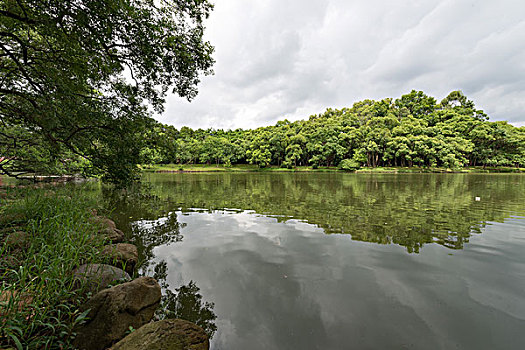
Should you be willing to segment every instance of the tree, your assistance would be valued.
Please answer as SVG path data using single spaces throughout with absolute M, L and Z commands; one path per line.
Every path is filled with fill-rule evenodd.
M 395 100 L 395 105 L 400 112 L 397 112 L 401 118 L 403 115 L 402 111 L 405 107 L 409 114 L 415 117 L 429 118 L 430 115 L 435 111 L 436 107 L 436 101 L 433 97 L 429 97 L 421 91 L 412 90 L 411 93 L 404 95 L 399 99 Z
M 151 149 L 143 155 L 164 163 L 167 154 L 175 154 L 169 158 L 187 162 L 215 163 L 228 165 L 247 162 L 264 167 L 271 165 L 290 168 L 310 164 L 315 167 L 341 165 L 347 168 L 351 159 L 355 164 L 372 167 L 391 166 L 459 168 L 465 166 L 510 166 L 519 167 L 525 165 L 525 128 L 517 128 L 505 122 L 488 122 L 485 112 L 475 109 L 474 103 L 458 91 L 454 91 L 438 105 L 435 99 L 421 92 L 413 91 L 397 99 L 387 98 L 379 101 L 367 100 L 353 104 L 353 108 L 328 109 L 323 113 L 311 116 L 306 120 L 291 122 L 287 120 L 279 121 L 276 125 L 249 130 L 225 130 L 204 129 L 193 130 L 184 126 L 179 132 L 175 129 L 168 135 L 169 126 L 156 126 L 157 137 L 148 135 L 148 145 Z
M 151 112 L 162 112 L 165 95 L 169 88 L 175 93 L 190 100 L 196 96 L 200 74 L 211 74 L 213 46 L 203 40 L 204 22 L 213 7 L 207 0 L 184 1 L 110 0 L 4 0 L 0 4 L 0 154 L 8 160 L 0 163 L 0 173 L 15 175 L 42 170 L 42 164 L 74 155 L 90 160 L 92 172 L 102 174 L 110 181 L 123 184 L 133 178 L 139 157 L 143 131 L 152 126 Z M 50 155 L 43 158 L 35 154 L 46 148 Z
M 286 149 L 286 159 L 287 165 L 291 166 L 292 164 L 297 167 L 297 161 L 300 160 L 303 155 L 304 149 L 306 142 L 305 136 L 301 134 L 298 134 L 291 137 L 290 142 Z
M 249 148 L 246 153 L 246 157 L 250 164 L 257 164 L 261 169 L 269 165 L 271 161 L 272 155 L 270 151 L 270 145 L 269 141 L 271 137 L 269 130 L 264 128 L 259 128 L 254 131 L 253 136 Z

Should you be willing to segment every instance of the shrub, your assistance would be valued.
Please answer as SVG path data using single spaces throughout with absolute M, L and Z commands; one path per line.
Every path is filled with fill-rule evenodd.
M 344 159 L 340 162 L 339 167 L 339 169 L 347 171 L 353 171 L 358 170 L 361 166 L 359 162 L 353 159 Z

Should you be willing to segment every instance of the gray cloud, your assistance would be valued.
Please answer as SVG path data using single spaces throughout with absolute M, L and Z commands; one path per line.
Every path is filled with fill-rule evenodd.
M 478 1 L 456 0 L 402 0 L 394 2 L 385 0 L 353 1 L 342 0 L 290 1 L 267 0 L 263 1 L 217 0 L 214 11 L 208 22 L 207 37 L 216 48 L 215 76 L 202 78 L 199 95 L 191 104 L 175 96 L 169 96 L 166 111 L 158 120 L 179 127 L 185 125 L 197 128 L 244 128 L 270 125 L 281 119 L 304 119 L 329 107 L 344 107 L 366 98 L 398 97 L 413 89 L 422 90 L 440 100 L 451 91 L 460 89 L 494 120 L 507 120 L 517 125 L 525 125 L 525 12 L 525 3 L 520 0 Z

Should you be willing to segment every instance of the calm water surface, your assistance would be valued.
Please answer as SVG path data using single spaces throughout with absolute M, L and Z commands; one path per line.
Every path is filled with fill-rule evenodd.
M 380 175 L 283 173 L 279 174 L 154 174 L 146 177 L 152 188 L 140 197 L 107 197 L 118 208 L 114 216 L 141 249 L 144 261 L 143 273 L 156 276 L 164 286 L 163 317 L 183 317 L 202 325 L 212 336 L 211 349 L 525 349 L 525 175 L 444 175 L 434 174 Z

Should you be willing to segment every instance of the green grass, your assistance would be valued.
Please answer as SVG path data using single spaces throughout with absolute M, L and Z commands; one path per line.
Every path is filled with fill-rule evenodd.
M 233 165 L 230 167 L 226 167 L 222 165 L 213 165 L 191 164 L 186 164 L 182 165 L 176 164 L 160 164 L 156 165 L 143 165 L 142 170 L 146 172 L 179 172 L 177 171 L 186 172 L 240 172 L 257 171 L 258 167 L 255 165 L 239 164 L 241 165 Z
M 243 164 L 238 164 L 227 167 L 220 165 L 190 164 L 181 165 L 177 164 L 159 164 L 155 165 L 142 166 L 143 171 L 148 172 L 345 172 L 335 167 L 320 167 L 315 169 L 311 166 L 300 166 L 290 169 L 273 166 L 261 168 L 255 165 Z M 372 168 L 364 167 L 356 171 L 358 173 L 508 173 L 525 172 L 525 168 L 503 167 L 469 167 L 454 169 L 431 167 L 380 167 Z
M 525 169 L 521 168 L 509 167 L 485 167 L 487 168 L 479 167 L 468 167 L 452 169 L 448 168 L 430 167 L 378 167 L 374 168 L 362 168 L 356 171 L 358 173 L 516 173 L 525 172 Z
M 290 169 L 274 166 L 260 168 L 256 165 L 246 164 L 238 164 L 227 167 L 223 165 L 190 164 L 178 165 L 180 164 L 158 164 L 154 165 L 143 165 L 141 169 L 145 172 L 315 172 L 338 171 L 337 167 L 319 167 L 317 170 L 310 166 L 299 166 Z
M 83 287 L 75 288 L 72 273 L 75 268 L 82 264 L 103 262 L 100 252 L 103 242 L 103 238 L 94 233 L 99 229 L 89 220 L 91 208 L 96 208 L 96 198 L 84 190 L 63 187 L 57 188 L 38 188 L 32 187 L 2 190 L 0 213 L 0 293 L 4 295 L 16 292 L 16 297 L 10 298 L 9 304 L 5 300 L 0 311 L 0 348 L 31 349 L 69 349 L 74 335 L 74 327 L 86 317 L 78 309 L 88 296 L 83 291 Z M 6 243 L 7 236 L 17 231 L 27 232 L 27 243 L 19 247 Z M 28 305 L 19 310 L 18 301 L 22 299 L 28 301 Z
M 447 168 L 429 167 L 380 167 L 372 168 L 366 167 L 360 169 L 355 172 L 360 173 L 464 173 L 469 172 L 467 168 L 451 169 Z

